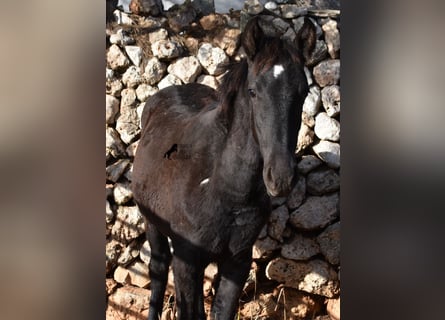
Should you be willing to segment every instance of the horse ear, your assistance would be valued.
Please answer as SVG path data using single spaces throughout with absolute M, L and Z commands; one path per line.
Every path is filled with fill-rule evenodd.
M 316 37 L 316 31 L 315 27 L 309 18 L 305 17 L 303 25 L 298 32 L 296 39 L 298 48 L 302 51 L 304 58 L 306 62 L 310 59 L 312 53 L 315 47 L 317 35 Z
M 261 47 L 264 34 L 259 24 L 259 18 L 256 17 L 249 20 L 241 36 L 241 44 L 248 58 L 252 60 L 260 47 Z

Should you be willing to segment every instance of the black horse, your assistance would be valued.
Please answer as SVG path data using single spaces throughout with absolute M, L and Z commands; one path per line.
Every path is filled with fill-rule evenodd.
M 168 271 L 171 260 L 174 274 L 178 320 L 206 319 L 203 301 L 203 276 L 205 267 L 214 260 L 218 267 L 211 318 L 219 320 L 233 319 L 241 292 L 251 266 L 252 246 L 271 212 L 270 196 L 286 196 L 292 189 L 296 171 L 294 156 L 303 103 L 309 89 L 303 69 L 304 63 L 313 49 L 316 39 L 314 25 L 307 19 L 293 44 L 279 38 L 266 36 L 256 18 L 249 21 L 241 37 L 241 43 L 247 57 L 230 66 L 217 92 L 209 87 L 197 84 L 167 87 L 148 99 L 142 117 L 142 135 L 134 161 L 133 174 L 134 199 L 147 220 L 147 235 L 152 254 L 149 270 L 151 281 L 149 320 L 158 320 L 162 310 Z M 174 252 L 172 260 L 167 236 L 171 239 Z

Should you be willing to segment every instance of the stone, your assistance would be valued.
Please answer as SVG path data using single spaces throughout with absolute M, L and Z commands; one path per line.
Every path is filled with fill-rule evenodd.
M 293 28 L 288 28 L 284 34 L 283 33 L 282 39 L 287 41 L 291 42 L 291 43 L 296 41 L 296 38 L 297 36 Z M 307 67 L 304 67 L 304 69 L 306 77 L 308 77 L 306 70 L 308 70 Z M 310 82 L 309 79 L 307 79 L 308 83 L 308 85 L 310 85 L 309 82 Z M 310 74 L 309 77 L 311 77 Z
M 114 279 L 110 278 L 106 278 L 106 290 L 107 296 L 110 295 L 114 292 L 118 285 L 116 281 Z
M 109 320 L 118 319 L 133 320 L 148 319 L 148 314 L 150 290 L 127 285 L 116 289 L 116 290 L 113 294 L 108 297 L 108 305 L 106 311 L 106 319 Z
M 298 134 L 297 147 L 297 153 L 300 153 L 306 149 L 314 143 L 314 137 L 315 135 L 313 130 L 308 126 L 304 123 L 302 123 Z
M 283 33 L 287 30 L 288 30 L 290 26 L 289 23 L 280 18 L 276 18 L 272 20 L 272 24 L 279 32 Z
M 283 245 L 281 249 L 281 256 L 288 259 L 297 260 L 307 260 L 321 252 L 317 241 L 311 238 L 305 237 L 299 234 L 295 234 L 293 238 L 288 242 Z
M 126 46 L 124 45 L 130 45 L 135 43 L 135 41 L 126 31 L 121 28 L 119 29 L 118 29 L 116 33 L 111 35 L 109 39 L 110 43 L 115 44 Z
M 317 241 L 319 245 L 321 252 L 328 262 L 333 265 L 340 265 L 340 222 L 335 223 L 329 226 L 317 237 Z
M 172 40 L 158 40 L 151 45 L 151 48 L 154 56 L 160 59 L 171 59 L 176 58 L 182 53 L 182 49 L 181 45 L 177 42 Z
M 201 73 L 202 68 L 197 58 L 193 56 L 189 56 L 187 57 L 181 58 L 170 64 L 167 70 L 171 74 L 172 74 L 182 80 L 183 83 L 190 83 L 195 81 L 197 76 Z
M 300 16 L 291 20 L 294 25 L 294 28 L 297 33 L 298 33 L 301 28 L 304 24 L 305 18 L 308 16 Z M 309 19 L 313 24 L 316 30 L 316 38 L 319 39 L 323 34 L 323 32 L 321 28 L 318 24 L 316 20 L 310 17 L 309 18 Z
M 115 240 L 112 240 L 106 243 L 106 272 L 107 274 L 113 270 L 113 269 L 117 264 L 117 260 L 119 255 L 120 255 L 122 248 L 122 244 Z
M 108 200 L 106 200 L 106 206 L 105 210 L 106 218 L 106 223 L 111 223 L 113 220 L 115 216 L 115 215 Z
M 289 218 L 289 213 L 287 207 L 284 205 L 277 208 L 271 212 L 268 223 L 268 235 L 272 238 L 281 242 L 283 241 L 283 232 L 286 227 L 287 222 Z
M 333 86 L 328 86 L 324 87 L 321 91 L 321 97 L 323 104 L 324 109 L 325 109 L 327 114 L 331 117 L 333 117 L 337 116 L 340 112 L 340 87 L 337 85 L 331 85 Z
M 158 92 L 159 90 L 156 88 L 145 83 L 141 83 L 136 89 L 136 96 L 139 101 L 144 102 L 151 96 Z
M 313 315 L 320 313 L 323 307 L 323 303 L 321 299 L 312 296 L 304 292 L 291 288 L 282 286 L 280 289 L 280 294 L 286 299 L 279 299 L 277 302 L 275 307 L 273 309 L 274 313 L 269 314 L 275 319 L 313 319 Z
M 137 96 L 135 90 L 132 88 L 126 88 L 121 91 L 121 108 L 122 108 L 135 105 Z
M 332 118 L 325 112 L 320 112 L 315 118 L 315 124 L 314 131 L 317 137 L 322 140 L 329 140 L 335 142 L 340 140 L 340 123 L 336 119 Z
M 136 110 L 138 117 L 141 120 L 138 123 L 140 129 L 142 128 L 142 124 L 141 122 L 142 116 L 145 106 L 146 103 L 142 103 L 137 106 Z
M 158 85 L 159 90 L 174 85 L 181 85 L 182 83 L 180 79 L 174 75 L 173 74 L 169 74 L 159 82 Z
M 220 48 L 224 50 L 227 55 L 232 56 L 235 54 L 238 47 L 238 44 L 241 32 L 239 29 L 228 28 L 223 28 L 213 39 L 213 43 L 216 45 Z
M 323 228 L 338 218 L 339 214 L 339 197 L 337 193 L 333 193 L 335 194 L 320 196 L 308 196 L 306 200 L 302 205 L 292 212 L 291 212 L 289 220 L 290 224 L 296 228 L 306 230 L 318 230 Z
M 263 239 L 268 235 L 267 232 L 267 225 L 268 224 L 264 225 L 260 232 L 258 236 L 258 239 Z
M 221 75 L 224 71 L 224 66 L 229 62 L 229 58 L 222 49 L 218 47 L 214 47 L 209 43 L 204 43 L 199 48 L 197 57 L 199 61 L 206 71 L 211 75 Z
M 133 165 L 131 162 L 127 169 L 124 173 L 123 175 L 125 179 L 126 179 L 131 182 L 132 181 Z
M 129 59 L 126 56 L 117 45 L 113 44 L 108 50 L 107 55 L 107 63 L 109 67 L 113 70 L 121 70 L 129 65 L 130 63 Z
M 129 157 L 134 157 L 136 153 L 138 145 L 140 140 L 138 140 L 132 143 L 127 147 L 126 152 Z
M 115 10 L 113 13 L 116 23 L 120 25 L 133 25 L 134 23 L 134 22 L 128 14 L 124 12 L 119 10 Z
M 136 206 L 119 206 L 117 210 L 116 222 L 113 226 L 112 230 L 112 234 L 115 238 L 124 243 L 127 243 L 145 232 L 145 219 L 141 214 Z
M 310 66 L 313 66 L 321 61 L 322 61 L 328 57 L 328 51 L 326 43 L 322 40 L 317 40 L 315 46 L 314 50 L 311 55 L 306 64 Z
M 115 118 L 117 114 L 119 111 L 119 100 L 113 96 L 107 94 L 106 97 L 106 124 L 112 124 L 115 122 Z
M 337 28 L 337 24 L 336 20 L 328 19 L 328 21 L 322 25 L 322 30 L 324 31 L 324 35 L 325 41 L 326 42 L 329 54 L 332 59 L 335 59 L 339 57 L 340 47 L 340 34 Z
M 183 2 L 181 5 L 171 8 L 166 14 L 170 28 L 176 33 L 180 33 L 190 28 L 190 25 L 196 20 L 198 13 L 196 9 L 195 5 L 198 0 L 194 0 L 193 2 L 187 1 Z
M 127 145 L 134 141 L 134 140 L 140 133 L 140 119 L 136 110 L 129 106 L 121 106 L 120 113 L 116 120 L 116 129 L 119 133 L 122 140 Z
M 130 263 L 139 255 L 139 250 L 135 249 L 136 241 L 133 241 L 133 242 L 123 249 L 117 261 L 118 264 L 122 266 L 128 265 Z
M 133 198 L 133 193 L 128 183 L 116 183 L 115 188 L 114 186 L 113 194 L 115 201 L 118 205 L 121 205 L 126 203 Z
M 106 68 L 106 81 L 110 81 L 113 80 L 115 74 L 113 70 L 108 68 Z
M 109 180 L 113 182 L 117 182 L 126 169 L 130 162 L 128 159 L 120 159 L 114 163 L 106 168 L 106 176 L 107 180 Z
M 106 93 L 113 96 L 118 97 L 119 97 L 123 86 L 122 82 L 118 79 L 112 79 L 114 80 L 106 81 Z
M 311 116 L 315 116 L 318 112 L 320 108 L 321 104 L 321 99 L 320 88 L 315 85 L 310 87 L 309 92 L 304 102 L 302 110 L 308 115 Z
M 330 320 L 340 320 L 340 308 L 341 304 L 340 301 L 340 297 L 339 297 L 335 299 L 327 299 L 327 303 L 326 308 L 328 314 L 330 318 Z
M 219 84 L 219 83 L 214 76 L 206 75 L 203 75 L 199 76 L 196 82 L 210 87 L 216 90 L 218 88 Z
M 127 87 L 128 88 L 134 88 L 138 85 L 143 82 L 143 79 L 140 68 L 135 66 L 130 66 L 125 72 L 122 76 L 122 81 Z M 134 93 L 134 97 L 136 98 L 136 96 Z
M 213 30 L 217 28 L 225 26 L 226 23 L 222 15 L 214 14 L 213 13 L 202 17 L 199 21 L 200 24 L 203 29 L 207 31 Z
M 257 15 L 261 13 L 264 9 L 264 8 L 261 2 L 257 0 L 246 0 L 244 4 L 244 10 L 250 15 Z
M 304 262 L 299 262 L 292 260 L 281 258 L 277 258 L 271 261 L 270 261 L 266 268 L 266 275 L 269 279 L 277 281 L 287 286 L 313 294 L 324 296 L 330 298 L 335 297 L 340 291 L 338 278 L 336 273 L 325 261 L 317 259 Z
M 136 46 L 125 46 L 125 50 L 129 58 L 133 64 L 137 67 L 139 67 L 142 60 L 142 50 L 140 47 Z
M 168 38 L 168 32 L 167 30 L 163 28 L 160 28 L 157 30 L 149 33 L 149 39 L 150 43 L 154 43 L 161 40 L 167 40 Z
M 340 145 L 337 143 L 323 140 L 318 143 L 312 147 L 313 150 L 319 158 L 323 161 L 330 167 L 336 169 L 340 167 Z
M 331 60 L 326 60 L 321 62 L 313 68 L 313 72 L 314 78 L 317 83 L 322 87 L 329 85 L 334 85 L 338 83 L 340 79 L 340 60 L 336 59 Z
M 309 88 L 310 87 L 312 87 L 313 83 L 312 73 L 311 72 L 307 66 L 304 66 L 304 71 Z
M 115 158 L 119 158 L 125 155 L 125 146 L 122 141 L 119 134 L 115 129 L 111 127 L 107 127 L 106 130 L 106 153 L 107 159 L 111 156 Z
M 154 57 L 147 61 L 146 66 L 144 72 L 144 76 L 146 80 L 149 85 L 153 85 L 159 82 L 163 77 L 167 69 L 166 65 L 160 61 L 159 60 L 158 58 Z
M 285 4 L 281 6 L 281 8 L 282 16 L 287 19 L 291 19 L 295 18 L 299 16 L 303 16 L 307 14 L 307 8 L 292 4 Z
M 314 116 L 312 116 L 308 114 L 304 111 L 302 111 L 302 123 L 309 127 L 309 128 L 313 128 L 315 125 L 315 120 Z
M 268 10 L 276 10 L 278 7 L 277 3 L 272 1 L 268 1 L 270 2 L 265 3 L 264 8 Z
M 149 242 L 146 240 L 143 244 L 140 250 L 139 256 L 140 258 L 145 264 L 149 265 L 151 258 L 151 250 Z
M 156 16 L 162 13 L 163 11 L 163 4 L 161 0 L 131 0 L 130 5 L 129 3 L 129 8 L 131 12 L 137 15 L 147 15 Z
M 306 179 L 307 183 L 307 189 L 310 194 L 315 195 L 321 195 L 332 192 L 337 191 L 340 187 L 340 178 L 338 174 L 332 169 L 323 168 L 318 170 L 313 171 L 308 174 Z
M 294 187 L 289 195 L 287 199 L 287 205 L 290 210 L 294 209 L 300 206 L 303 200 L 305 199 L 306 195 L 306 181 L 305 177 L 300 175 Z
M 261 259 L 266 258 L 271 255 L 274 251 L 280 248 L 280 243 L 277 241 L 269 237 L 266 237 L 262 239 L 258 239 L 254 244 L 252 254 L 253 259 Z
M 297 166 L 300 173 L 305 174 L 316 168 L 322 164 L 322 162 L 320 159 L 313 155 L 303 155 L 301 160 L 298 164 Z

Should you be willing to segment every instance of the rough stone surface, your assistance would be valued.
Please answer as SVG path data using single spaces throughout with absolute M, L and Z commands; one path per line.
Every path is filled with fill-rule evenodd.
M 128 183 L 116 183 L 115 187 L 114 188 L 113 194 L 115 201 L 118 205 L 121 205 L 126 203 L 133 198 L 133 194 Z
M 174 85 L 181 85 L 182 83 L 180 79 L 174 75 L 173 74 L 169 74 L 159 82 L 158 85 L 159 90 Z
M 140 68 L 135 66 L 130 66 L 125 72 L 122 76 L 122 82 L 129 88 L 134 88 L 138 85 L 143 82 L 143 79 Z
M 307 189 L 310 194 L 315 195 L 320 195 L 337 191 L 340 187 L 340 178 L 338 174 L 334 170 L 330 169 L 323 168 L 310 172 L 307 176 Z
M 123 86 L 122 82 L 118 79 L 112 79 L 106 82 L 106 93 L 113 96 L 118 97 L 119 97 Z
M 319 87 L 314 85 L 315 86 L 311 86 L 308 94 L 303 105 L 303 110 L 307 115 L 311 116 L 315 116 L 318 112 L 320 108 L 321 104 L 321 98 L 320 89 Z
M 271 255 L 274 251 L 280 248 L 280 243 L 277 241 L 269 237 L 266 237 L 262 239 L 258 239 L 255 243 L 253 247 L 253 259 L 259 259 L 266 258 Z
M 133 64 L 137 67 L 139 67 L 142 60 L 142 50 L 140 47 L 136 46 L 125 46 L 125 50 L 129 58 Z
M 289 221 L 296 228 L 307 230 L 315 230 L 324 228 L 338 217 L 339 196 L 336 192 L 335 194 L 322 196 L 309 196 L 303 204 L 293 212 L 291 212 Z
M 298 6 L 298 5 L 289 4 L 285 4 L 281 6 L 281 8 L 282 16 L 287 19 L 290 19 L 295 18 L 299 16 L 305 15 L 307 12 L 307 8 Z
M 301 205 L 306 196 L 306 180 L 304 176 L 299 176 L 297 181 L 294 187 L 291 192 L 287 198 L 287 202 L 286 203 L 289 209 L 294 209 Z
M 227 55 L 232 56 L 235 54 L 237 47 L 238 42 L 240 35 L 240 30 L 231 28 L 232 29 L 224 29 L 219 32 L 214 38 L 214 42 L 217 46 L 225 51 Z
M 135 41 L 132 37 L 128 35 L 126 31 L 121 28 L 117 30 L 118 31 L 114 34 L 111 34 L 109 40 L 111 44 L 126 45 L 130 45 L 135 43 Z
M 331 167 L 336 169 L 340 167 L 340 145 L 337 143 L 323 140 L 318 143 L 319 144 L 314 145 L 312 149 L 316 154 L 317 156 Z
M 108 242 L 107 241 L 105 250 L 106 256 L 106 273 L 109 273 L 117 264 L 117 260 L 119 255 L 120 255 L 122 248 L 122 244 L 115 240 L 112 240 Z
M 314 67 L 313 72 L 314 77 L 316 82 L 322 87 L 329 85 L 334 85 L 339 83 L 340 77 L 340 60 L 336 59 L 331 60 L 326 60 L 321 62 L 316 66 Z
M 128 265 L 130 263 L 135 260 L 135 258 L 139 255 L 139 251 L 136 247 L 136 241 L 132 241 L 129 245 L 124 248 L 117 261 L 119 265 L 124 266 Z
M 335 297 L 339 292 L 339 284 L 336 272 L 325 262 L 318 259 L 305 262 L 299 262 L 292 260 L 281 258 L 277 258 L 268 263 L 266 270 L 266 274 L 269 279 L 275 280 L 280 282 L 287 286 L 310 293 L 324 296 L 330 298 Z
M 218 88 L 219 84 L 218 80 L 213 76 L 207 75 L 202 75 L 200 76 L 199 76 L 196 82 L 201 84 L 206 85 L 216 90 Z
M 151 257 L 151 249 L 148 241 L 145 241 L 142 246 L 140 250 L 140 258 L 145 264 L 149 265 Z
M 304 155 L 301 160 L 298 164 L 298 171 L 303 174 L 306 174 L 317 167 L 323 163 L 320 159 L 313 155 Z
M 314 132 L 309 126 L 302 122 L 298 135 L 297 149 L 299 153 L 312 145 L 314 141 L 314 136 L 315 136 Z
M 113 96 L 107 94 L 106 97 L 106 124 L 113 124 L 115 120 L 115 118 L 119 110 L 119 100 Z
M 167 30 L 163 28 L 160 28 L 157 30 L 149 33 L 149 39 L 150 43 L 154 43 L 161 40 L 167 40 L 168 38 L 168 32 Z
M 148 98 L 149 97 L 153 95 L 157 92 L 158 92 L 158 89 L 145 83 L 142 83 L 137 87 L 135 92 L 136 92 L 137 99 L 142 102 L 145 102 Z
M 340 320 L 340 297 L 339 297 L 335 299 L 328 299 L 327 305 L 326 307 L 329 317 L 330 315 L 330 320 Z
M 317 237 L 317 241 L 319 244 L 321 252 L 330 264 L 334 265 L 339 265 L 340 261 L 340 222 L 338 222 L 329 226 Z
M 326 43 L 322 40 L 317 40 L 315 46 L 314 50 L 311 55 L 307 63 L 309 66 L 313 66 L 323 60 L 328 56 L 328 51 Z
M 120 159 L 114 163 L 106 168 L 106 178 L 109 180 L 113 182 L 117 182 L 118 178 L 119 179 L 126 169 L 130 162 L 128 159 Z
M 288 259 L 299 260 L 306 260 L 316 255 L 320 252 L 319 244 L 315 240 L 311 238 L 305 237 L 297 233 L 292 239 L 292 240 L 284 244 L 281 249 L 281 256 Z
M 170 64 L 168 68 L 168 72 L 173 75 L 182 80 L 183 83 L 189 83 L 194 82 L 196 78 L 201 72 L 202 68 L 197 58 L 193 56 L 181 58 Z
M 111 223 L 113 220 L 115 215 L 112 209 L 108 200 L 106 202 L 106 207 L 105 211 L 106 215 L 106 223 Z
M 107 55 L 107 62 L 109 67 L 114 70 L 118 70 L 126 67 L 130 64 L 129 60 L 117 45 L 113 44 L 108 50 Z
M 126 106 L 121 106 L 121 110 L 120 114 L 117 118 L 116 123 L 116 129 L 119 133 L 121 138 L 124 143 L 129 144 L 139 135 L 140 129 L 139 125 L 140 121 L 139 117 L 135 108 L 133 108 Z
M 287 207 L 283 205 L 273 210 L 269 219 L 268 228 L 268 235 L 272 238 L 281 242 L 283 241 L 283 233 L 289 218 L 289 213 Z
M 315 124 L 314 131 L 317 137 L 322 140 L 328 140 L 336 142 L 340 140 L 340 123 L 336 119 L 332 118 L 325 112 L 320 112 L 315 118 Z
M 147 61 L 146 66 L 144 72 L 144 76 L 146 80 L 149 85 L 153 85 L 159 82 L 163 77 L 167 69 L 166 65 L 160 61 L 159 60 L 158 58 L 154 57 Z
M 222 49 L 218 47 L 214 47 L 209 43 L 204 43 L 199 48 L 197 57 L 199 61 L 206 71 L 211 75 L 217 75 L 221 74 L 224 70 L 223 66 L 229 62 L 229 58 Z
M 115 10 L 113 13 L 115 18 L 115 21 L 120 25 L 132 25 L 135 23 L 128 14 L 124 12 L 119 10 Z
M 136 102 L 136 98 L 137 98 L 135 90 L 131 88 L 126 88 L 121 91 L 121 108 L 134 105 Z
M 139 261 L 135 261 L 130 265 L 126 268 L 122 267 L 123 266 L 118 266 L 114 274 L 114 280 L 119 283 L 124 284 L 131 284 L 141 288 L 146 288 L 150 284 L 150 280 L 148 276 L 148 266 L 144 263 Z
M 337 28 L 337 22 L 334 20 L 330 19 L 325 23 L 321 26 L 325 34 L 325 39 L 328 49 L 329 54 L 331 58 L 335 59 L 339 57 L 340 45 L 340 34 Z
M 323 104 L 324 109 L 325 109 L 327 114 L 331 117 L 333 117 L 337 116 L 340 112 L 340 87 L 336 85 L 331 85 L 333 86 L 328 86 L 324 87 L 321 91 L 321 97 Z
M 140 235 L 144 233 L 145 229 L 145 221 L 143 217 L 136 206 L 126 207 L 128 206 L 119 206 L 117 210 L 117 214 L 116 221 L 112 229 L 112 235 L 124 243 L 127 243 L 131 240 L 136 238 Z
M 138 140 L 132 143 L 127 147 L 126 152 L 129 157 L 134 157 L 140 140 Z
M 109 296 L 109 301 L 106 313 L 106 320 L 116 319 L 135 320 L 146 319 L 148 318 L 148 314 L 150 291 L 146 289 L 130 286 L 124 286 L 120 288 L 117 288 L 113 294 Z
M 178 42 L 170 40 L 158 40 L 152 44 L 151 48 L 154 56 L 158 57 L 160 59 L 171 59 L 176 58 L 180 55 L 182 51 L 182 47 L 181 46 Z

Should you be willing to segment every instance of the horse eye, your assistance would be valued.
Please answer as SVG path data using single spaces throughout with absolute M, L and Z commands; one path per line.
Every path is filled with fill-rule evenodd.
M 251 89 L 248 89 L 248 92 L 251 98 L 252 96 L 252 98 L 256 97 L 256 93 L 255 90 Z

